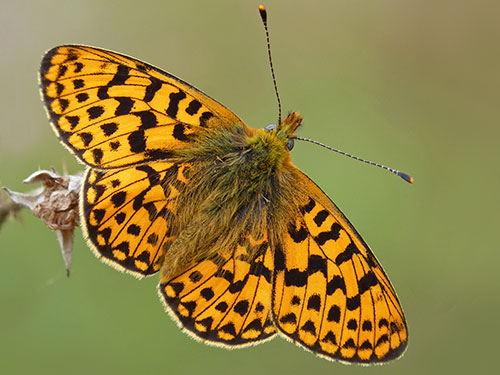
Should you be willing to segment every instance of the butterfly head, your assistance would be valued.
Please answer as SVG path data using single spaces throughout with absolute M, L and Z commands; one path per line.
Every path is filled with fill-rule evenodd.
M 276 124 L 271 124 L 267 125 L 264 129 L 270 132 L 274 132 L 279 140 L 286 144 L 286 148 L 290 151 L 294 145 L 295 132 L 300 126 L 302 122 L 302 116 L 296 112 L 291 112 L 281 123 L 278 127 Z
M 301 116 L 297 113 L 292 112 L 277 126 L 273 124 L 268 125 L 263 129 L 257 129 L 244 141 L 243 154 L 246 155 L 245 160 L 246 164 L 250 170 L 256 171 L 262 176 L 266 176 L 267 174 L 280 169 L 284 164 L 290 162 L 290 151 L 293 146 L 294 132 L 300 125 L 302 121 Z

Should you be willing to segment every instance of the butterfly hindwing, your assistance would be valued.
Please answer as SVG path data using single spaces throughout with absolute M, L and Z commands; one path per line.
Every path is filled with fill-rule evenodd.
M 177 198 L 188 181 L 192 168 L 189 164 L 177 164 L 169 162 L 152 162 L 147 165 L 142 165 L 118 170 L 102 171 L 88 169 L 86 174 L 80 201 L 82 218 L 82 227 L 92 249 L 107 262 L 116 267 L 140 276 L 157 272 L 161 267 L 164 253 L 175 239 L 174 226 L 178 209 Z
M 290 220 L 281 244 L 275 250 L 275 273 L 273 289 L 273 318 L 280 331 L 295 342 L 316 353 L 331 359 L 365 363 L 386 361 L 400 356 L 406 347 L 407 331 L 404 315 L 395 292 L 383 270 L 367 245 L 342 214 L 315 184 L 300 172 L 304 185 L 297 187 L 304 203 L 299 209 L 297 217 Z
M 229 110 L 195 88 L 179 79 L 148 64 L 117 53 L 92 47 L 69 45 L 57 47 L 47 52 L 41 64 L 40 83 L 42 94 L 52 125 L 60 140 L 83 162 L 90 166 L 104 169 L 128 166 L 153 160 L 168 159 L 171 155 L 172 150 L 183 147 L 193 142 L 195 135 L 207 128 L 220 127 L 231 129 L 237 123 L 244 126 L 241 120 Z
M 217 256 L 195 263 L 185 271 L 169 280 L 160 279 L 159 292 L 167 309 L 181 327 L 185 328 L 197 339 L 216 345 L 235 347 L 257 343 L 270 338 L 277 332 L 270 319 L 271 281 L 273 265 L 273 259 L 268 242 L 264 239 L 256 241 L 247 235 L 239 241 L 235 248 L 220 251 Z M 249 258 L 251 246 L 259 248 L 254 259 Z

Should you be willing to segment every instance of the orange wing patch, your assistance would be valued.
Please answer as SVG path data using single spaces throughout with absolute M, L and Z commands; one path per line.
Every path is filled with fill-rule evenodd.
M 93 167 L 103 168 L 117 168 L 154 160 L 169 159 L 172 150 L 185 146 L 193 141 L 194 134 L 208 127 L 224 127 L 231 129 L 236 124 L 244 124 L 239 118 L 220 104 L 181 80 L 150 65 L 120 54 L 91 47 L 79 46 L 61 46 L 53 49 L 46 54 L 42 62 L 40 74 L 41 90 L 52 125 L 60 140 L 83 162 Z
M 361 363 L 381 362 L 396 358 L 402 354 L 407 344 L 407 330 L 404 315 L 395 292 L 383 270 L 366 244 L 336 207 L 320 203 L 323 199 L 333 205 L 316 185 L 308 186 L 308 192 L 303 201 L 308 203 L 301 207 L 302 216 L 290 222 L 282 244 L 275 251 L 275 276 L 273 290 L 273 318 L 280 331 L 297 343 L 314 352 L 327 358 Z
M 173 233 L 175 215 L 177 211 L 176 199 L 188 181 L 191 167 L 186 164 L 177 164 L 166 162 L 157 162 L 119 170 L 103 171 L 88 169 L 81 195 L 82 228 L 91 247 L 97 255 L 119 269 L 141 276 L 157 272 L 161 267 L 164 254 L 176 237 Z
M 254 241 L 251 237 L 243 238 L 233 251 L 223 251 L 214 258 L 204 260 L 192 266 L 186 271 L 170 280 L 160 280 L 159 292 L 169 313 L 173 316 L 180 326 L 186 328 L 197 339 L 216 345 L 235 347 L 257 343 L 271 338 L 277 332 L 270 318 L 271 282 L 273 263 L 272 255 L 267 240 Z M 249 259 L 250 246 L 259 246 L 256 259 Z

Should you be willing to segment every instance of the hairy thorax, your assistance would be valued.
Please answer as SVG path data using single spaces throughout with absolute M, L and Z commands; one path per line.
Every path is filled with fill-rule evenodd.
M 184 149 L 180 163 L 191 164 L 193 170 L 189 180 L 176 202 L 179 210 L 175 218 L 177 238 L 166 253 L 165 264 L 169 264 L 168 269 L 164 269 L 165 276 L 173 275 L 196 260 L 212 256 L 211 252 L 234 248 L 248 233 L 252 233 L 255 240 L 267 238 L 271 223 L 277 221 L 270 215 L 286 215 L 283 202 L 288 198 L 282 195 L 285 190 L 280 188 L 289 177 L 287 173 L 291 166 L 289 151 L 287 147 L 288 138 L 276 131 L 270 131 L 263 129 L 250 129 L 243 126 L 235 131 L 209 131 L 197 139 L 196 146 Z M 248 254 L 252 257 L 258 254 Z

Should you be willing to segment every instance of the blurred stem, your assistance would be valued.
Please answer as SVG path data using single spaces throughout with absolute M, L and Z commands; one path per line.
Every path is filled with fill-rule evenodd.
M 6 221 L 8 217 L 12 216 L 16 216 L 17 218 L 19 211 L 24 207 L 20 204 L 16 203 L 9 199 L 6 199 L 3 193 L 0 192 L 0 230 L 5 220 Z

